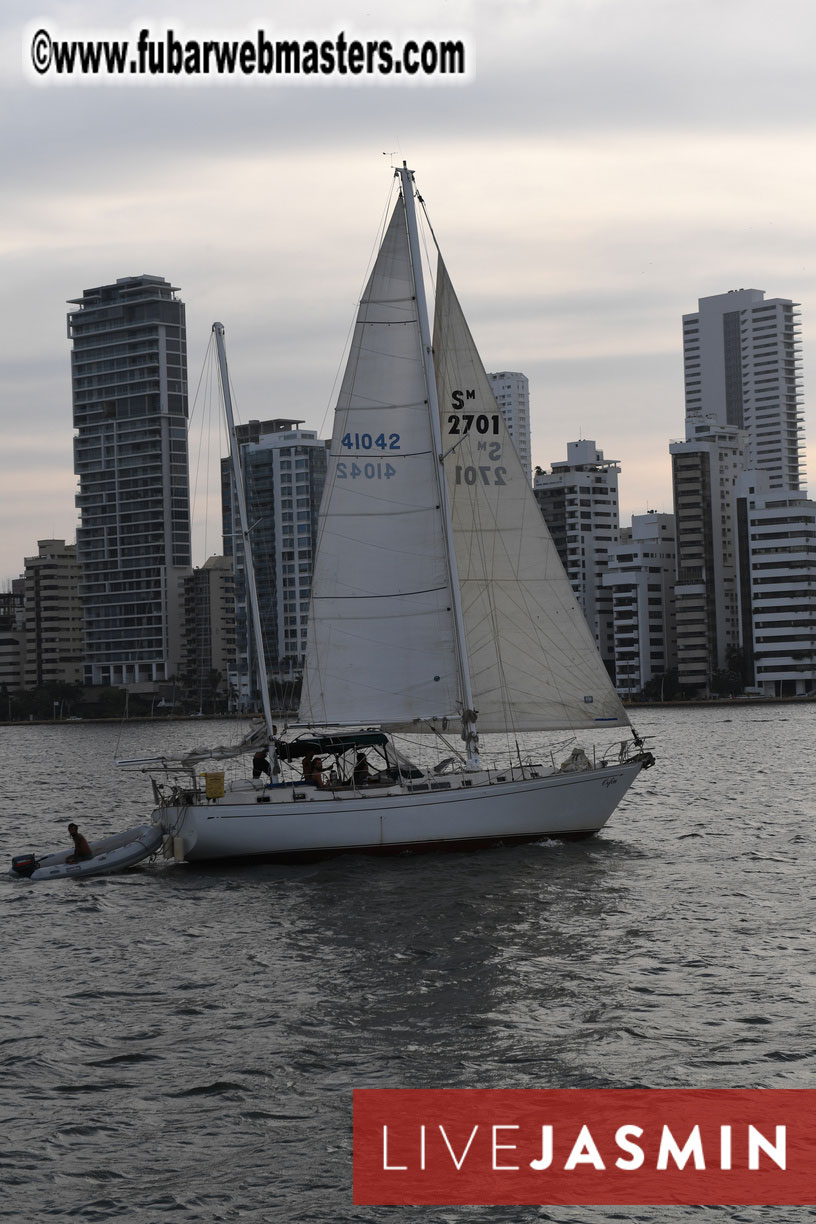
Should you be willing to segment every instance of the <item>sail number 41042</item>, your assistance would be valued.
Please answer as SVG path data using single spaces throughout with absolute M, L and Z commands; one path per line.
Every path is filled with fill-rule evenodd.
M 340 444 L 346 449 L 355 451 L 366 450 L 396 451 L 400 449 L 400 435 L 396 433 L 385 434 L 381 433 L 375 436 L 369 433 L 361 433 L 345 433 Z
M 355 462 L 337 461 L 337 479 L 389 479 L 395 475 L 398 469 L 388 462 L 374 461 L 359 464 Z

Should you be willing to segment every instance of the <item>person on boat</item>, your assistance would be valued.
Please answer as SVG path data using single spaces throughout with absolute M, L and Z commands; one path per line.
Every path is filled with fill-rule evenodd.
M 322 788 L 324 784 L 322 774 L 323 763 L 322 759 L 315 757 L 312 748 L 305 753 L 303 760 L 303 772 L 304 782 L 313 784 L 317 787 Z
M 273 726 L 272 730 L 273 734 L 272 745 L 274 752 L 274 762 L 270 768 L 269 746 L 262 747 L 253 755 L 253 768 L 252 776 L 255 780 L 265 773 L 272 782 L 273 775 L 281 774 L 281 768 L 278 756 L 278 744 L 275 738 L 278 730 L 277 726 Z
M 72 822 L 68 826 L 68 831 L 72 838 L 74 844 L 75 852 L 66 859 L 66 863 L 76 863 L 82 861 L 88 860 L 94 857 L 93 852 L 86 838 L 80 833 L 76 824 Z
M 268 748 L 263 748 L 254 754 L 252 764 L 253 768 L 252 773 L 253 780 L 259 778 L 262 774 L 266 774 L 271 779 L 272 773 L 268 757 Z
M 368 761 L 365 755 L 362 751 L 358 751 L 355 765 L 353 771 L 353 781 L 356 786 L 366 785 L 371 779 L 371 773 Z

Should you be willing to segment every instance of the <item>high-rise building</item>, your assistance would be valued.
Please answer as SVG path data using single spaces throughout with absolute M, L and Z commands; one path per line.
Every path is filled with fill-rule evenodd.
M 714 424 L 746 430 L 745 467 L 768 471 L 772 488 L 799 489 L 804 480 L 801 453 L 804 446 L 802 417 L 799 318 L 795 302 L 779 298 L 765 300 L 764 290 L 742 289 L 700 299 L 697 312 L 683 316 L 683 330 L 687 441 L 706 434 Z
M 314 431 L 297 428 L 302 422 L 286 419 L 252 421 L 236 429 L 244 475 L 249 519 L 252 526 L 252 545 L 267 668 L 271 680 L 283 682 L 300 677 L 305 647 L 318 512 L 327 470 L 327 446 Z M 242 544 L 233 542 L 233 527 L 238 521 L 233 499 L 230 463 L 222 459 L 222 506 L 225 556 L 236 556 L 236 646 L 237 670 L 232 681 L 241 707 L 254 704 L 257 698 L 255 658 L 247 613 Z
M 709 420 L 707 430 L 696 435 L 693 440 L 670 444 L 677 539 L 677 581 L 675 589 L 679 686 L 697 696 L 709 696 L 712 673 L 727 667 L 729 650 L 738 648 L 740 639 L 737 582 L 737 551 L 734 520 L 734 485 L 745 464 L 746 432 L 730 425 L 718 426 Z
M 674 590 L 676 563 L 674 515 L 651 512 L 632 516 L 632 527 L 621 529 L 620 543 L 610 546 L 603 584 L 612 591 L 615 647 L 615 676 L 617 690 L 621 696 L 637 695 L 652 678 L 663 675 L 676 666 Z
M 68 316 L 72 369 L 75 473 L 79 476 L 77 549 L 85 627 L 85 683 L 150 687 L 175 676 L 180 660 L 181 582 L 191 563 L 191 551 L 187 438 L 187 375 L 185 311 L 176 289 L 161 277 L 142 275 L 84 291 Z
M 744 678 L 767 696 L 796 696 L 816 691 L 816 504 L 802 491 L 772 490 L 767 472 L 747 471 L 737 480 L 735 505 L 739 555 L 739 584 Z
M 602 580 L 609 550 L 619 539 L 618 476 L 621 469 L 617 461 L 606 460 L 594 441 L 580 440 L 567 444 L 567 461 L 553 462 L 551 474 L 537 469 L 534 479 L 534 493 L 591 630 L 602 658 L 614 676 L 615 645 L 612 618 L 612 593 Z
M 23 687 L 23 677 L 25 653 L 25 578 L 21 577 L 11 581 L 7 590 L 0 593 L 0 689 L 10 693 Z M 13 716 L 10 696 L 8 710 L 0 709 L 0 719 Z
M 76 545 L 67 545 L 63 539 L 38 540 L 39 555 L 25 558 L 25 615 L 24 688 L 34 689 L 50 683 L 80 683 L 83 675 L 83 624 L 79 593 L 79 572 L 76 556 Z
M 505 371 L 487 374 L 487 376 L 499 409 L 529 481 L 531 477 L 531 446 L 529 392 L 529 383 L 526 376 L 519 372 Z
M 235 595 L 232 557 L 216 556 L 209 557 L 201 568 L 196 568 L 184 580 L 183 659 L 182 677 L 188 698 L 197 701 L 200 711 L 218 705 L 223 709 L 229 698 L 230 672 L 234 669 L 235 653 Z

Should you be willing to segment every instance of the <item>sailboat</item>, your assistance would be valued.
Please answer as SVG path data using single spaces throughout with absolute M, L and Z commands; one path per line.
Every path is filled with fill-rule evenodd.
M 597 760 L 576 747 L 564 762 L 531 760 L 518 745 L 522 733 L 629 727 L 499 411 L 443 260 L 438 255 L 433 334 L 426 303 L 413 172 L 402 165 L 398 198 L 362 297 L 335 413 L 326 484 L 319 517 L 299 722 L 278 734 L 269 705 L 260 618 L 252 575 L 250 531 L 242 492 L 238 497 L 264 712 L 264 727 L 233 751 L 254 756 L 254 772 L 225 782 L 224 772 L 200 771 L 203 760 L 230 755 L 218 748 L 161 764 L 177 778 L 153 783 L 157 804 L 152 819 L 165 833 L 168 851 L 182 861 L 306 857 L 342 852 L 396 852 L 590 836 L 602 828 L 639 773 L 654 761 L 636 733 Z M 215 324 L 237 489 L 243 483 L 232 417 L 222 326 Z M 497 734 L 515 745 L 515 756 L 499 767 L 481 759 L 480 736 Z M 396 738 L 410 734 L 428 736 L 439 752 L 411 758 Z

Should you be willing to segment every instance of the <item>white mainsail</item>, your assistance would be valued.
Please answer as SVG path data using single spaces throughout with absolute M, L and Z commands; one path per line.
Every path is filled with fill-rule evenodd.
M 403 197 L 399 199 L 362 298 L 336 411 L 319 527 L 308 631 L 308 644 L 299 717 L 302 723 L 399 724 L 421 719 L 448 717 L 457 713 L 457 677 L 449 580 L 441 518 L 438 459 L 433 445 Z
M 439 257 L 433 347 L 447 478 L 470 675 L 479 733 L 628 725 L 628 718 L 614 690 L 503 421 L 444 264 Z

